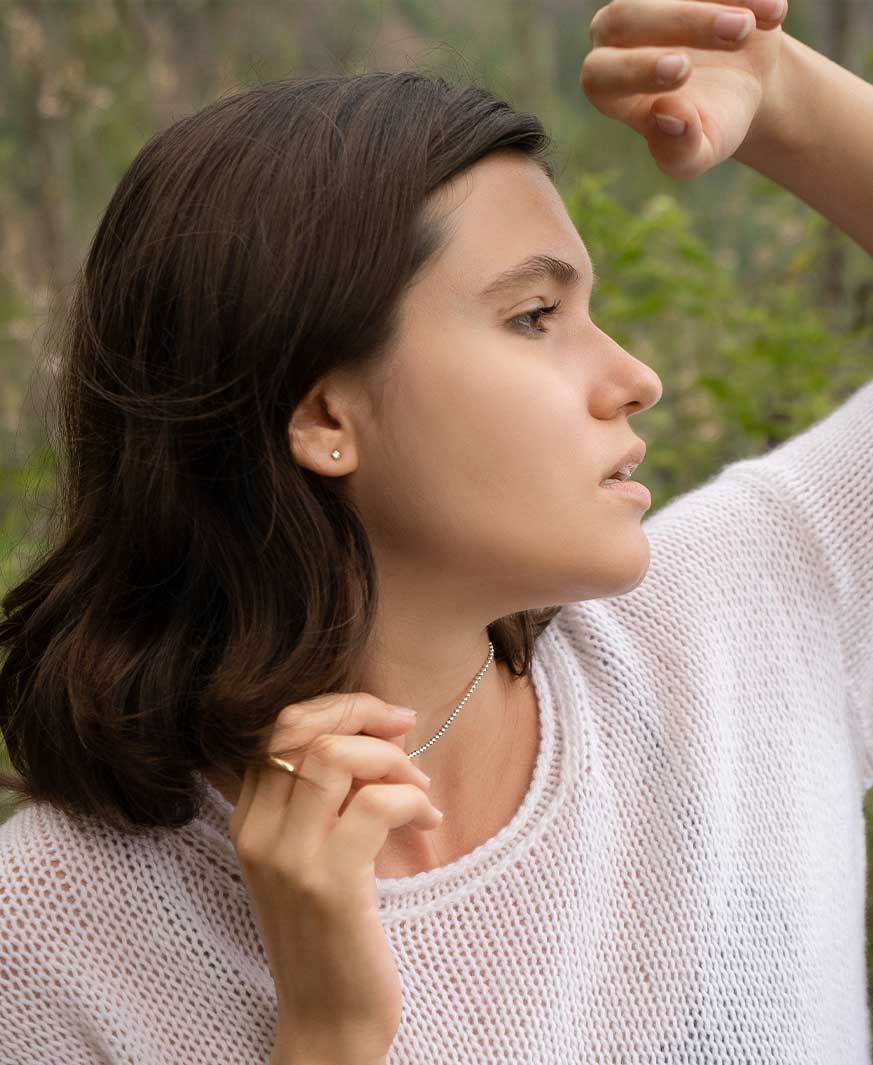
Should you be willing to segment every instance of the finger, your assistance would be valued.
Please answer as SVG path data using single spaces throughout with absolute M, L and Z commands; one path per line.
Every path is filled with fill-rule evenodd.
M 654 101 L 644 132 L 653 158 L 663 172 L 676 179 L 690 179 L 701 172 L 701 154 L 704 148 L 704 134 L 696 110 L 678 95 Z M 660 127 L 657 120 L 658 115 L 668 119 L 668 131 Z M 679 125 L 685 126 L 680 132 Z
M 323 737 L 313 743 L 307 755 L 305 779 L 298 780 L 292 799 L 284 807 L 281 823 L 281 836 L 285 846 L 290 839 L 306 853 L 314 853 L 335 828 L 343 805 L 354 781 L 362 782 L 360 789 L 348 805 L 349 810 L 360 793 L 375 782 L 415 785 L 424 797 L 429 789 L 427 778 L 409 759 L 404 751 L 377 738 L 359 735 Z
M 323 734 L 354 735 L 362 732 L 383 738 L 394 737 L 409 726 L 401 712 L 404 708 L 392 705 L 367 692 L 332 693 L 286 707 L 277 716 L 270 748 L 273 752 L 296 750 L 306 746 L 318 736 Z
M 341 879 L 354 876 L 375 859 L 384 846 L 390 831 L 410 824 L 424 830 L 437 827 L 442 821 L 429 799 L 420 790 L 410 787 L 394 787 L 371 785 L 359 791 L 334 830 L 325 853 L 325 861 L 331 865 L 334 875 Z
M 787 13 L 788 0 L 741 0 L 742 6 L 748 7 L 756 16 L 759 23 L 771 23 L 776 24 L 784 20 Z
M 272 731 L 268 752 L 289 761 L 301 774 L 309 746 L 320 736 L 326 734 L 352 735 L 363 732 L 386 739 L 398 736 L 411 727 L 411 721 L 400 714 L 398 708 L 366 692 L 332 693 L 288 705 L 278 714 Z M 295 786 L 295 776 L 265 760 L 246 769 L 243 786 L 232 816 L 234 828 L 240 828 L 251 814 L 251 809 L 256 796 L 260 797 L 259 808 L 277 808 L 286 806 Z
M 678 87 L 686 81 L 692 70 L 692 65 L 688 56 L 681 52 L 672 52 L 654 48 L 623 49 L 608 47 L 598 47 L 589 52 L 583 63 L 580 78 L 581 84 L 587 95 L 618 95 L 663 92 L 666 86 Z
M 614 0 L 597 11 L 589 26 L 590 35 L 595 46 L 632 47 L 651 45 L 666 47 L 677 45 L 703 49 L 735 50 L 757 25 L 756 15 L 749 8 L 695 0 Z M 784 18 L 783 12 L 778 18 L 761 20 L 760 29 L 775 28 Z

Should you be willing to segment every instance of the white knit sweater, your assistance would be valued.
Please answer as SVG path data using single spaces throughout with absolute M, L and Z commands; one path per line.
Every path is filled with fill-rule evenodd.
M 865 853 L 862 796 L 873 783 L 873 381 L 820 423 L 761 458 L 736 462 L 643 522 L 651 545 L 651 570 L 632 594 L 565 605 L 537 644 L 532 675 L 541 710 L 541 745 L 530 790 L 510 824 L 484 845 L 445 868 L 378 883 L 382 918 L 403 978 L 403 1018 L 388 1065 L 867 1065 L 870 1059 L 864 949 Z M 230 805 L 209 784 L 202 816 L 182 830 L 133 841 L 96 824 L 83 833 L 45 805 L 25 807 L 0 829 L 0 1061 L 5 1065 L 265 1065 L 277 1022 L 272 979 L 227 830 Z

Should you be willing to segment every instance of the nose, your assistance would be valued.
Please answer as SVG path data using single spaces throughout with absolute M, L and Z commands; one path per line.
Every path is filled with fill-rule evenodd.
M 659 375 L 648 365 L 635 359 L 641 378 L 641 383 L 637 386 L 641 398 L 637 400 L 638 406 L 635 413 L 647 410 L 656 405 L 663 396 L 663 386 Z
M 621 353 L 619 377 L 617 381 L 617 385 L 624 397 L 623 407 L 627 408 L 627 414 L 640 413 L 654 407 L 663 396 L 663 387 L 660 377 L 650 366 L 633 356 L 616 343 L 617 350 Z

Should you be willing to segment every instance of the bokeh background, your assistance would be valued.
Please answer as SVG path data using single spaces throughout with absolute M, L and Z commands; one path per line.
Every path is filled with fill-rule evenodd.
M 99 217 L 124 170 L 151 134 L 226 93 L 268 80 L 312 73 L 415 69 L 484 85 L 519 108 L 538 114 L 554 138 L 559 190 L 603 280 L 591 302 L 598 325 L 658 372 L 666 389 L 661 403 L 635 420 L 635 430 L 649 442 L 646 480 L 653 492 L 652 515 L 676 495 L 695 487 L 733 459 L 760 454 L 824 416 L 873 375 L 873 260 L 842 233 L 784 190 L 732 159 L 693 182 L 677 182 L 658 171 L 641 137 L 593 109 L 578 84 L 580 66 L 591 45 L 587 27 L 600 3 L 581 0 L 99 0 L 0 0 L 0 597 L 44 544 L 45 517 L 53 489 L 55 464 L 47 429 L 56 358 L 47 335 L 50 317 L 62 313 Z M 793 0 L 784 30 L 873 83 L 873 5 L 867 0 Z M 868 975 L 873 989 L 873 876 L 868 875 L 867 938 Z M 873 833 L 873 789 L 865 802 L 868 845 Z M 0 795 L 0 822 L 8 814 Z

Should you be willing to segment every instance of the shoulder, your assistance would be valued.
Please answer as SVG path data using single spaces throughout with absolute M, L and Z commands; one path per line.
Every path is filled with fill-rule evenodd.
M 47 803 L 35 803 L 22 806 L 0 828 L 0 956 L 8 963 L 16 942 L 24 951 L 39 943 L 41 949 L 50 950 L 52 941 L 60 951 L 86 933 L 100 902 L 113 894 L 118 881 L 105 831 L 99 826 L 82 825 Z

